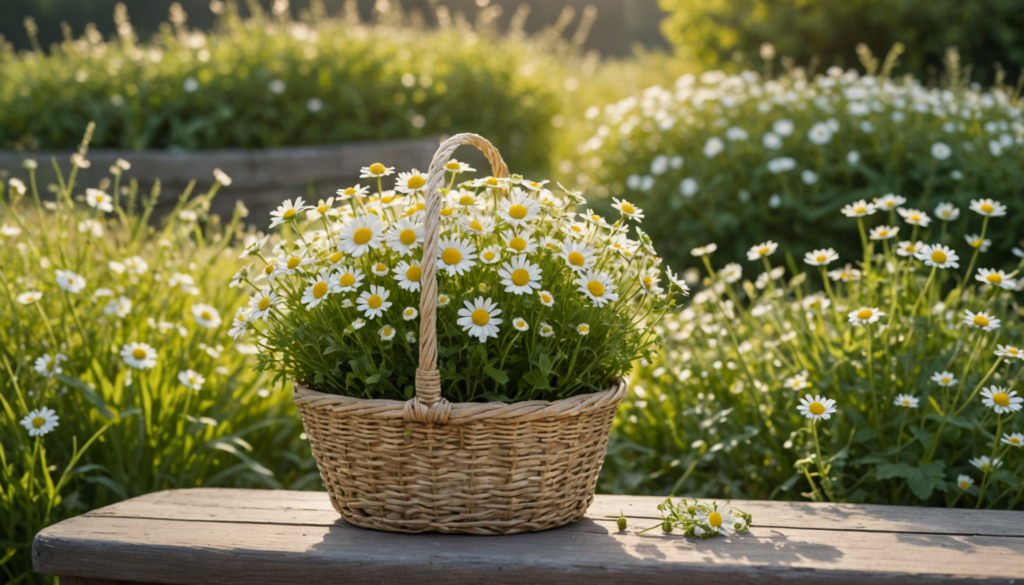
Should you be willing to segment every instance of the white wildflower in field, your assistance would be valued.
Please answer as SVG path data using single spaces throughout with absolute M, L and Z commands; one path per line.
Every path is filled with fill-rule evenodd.
M 191 306 L 191 311 L 197 324 L 206 328 L 214 329 L 220 326 L 221 322 L 221 318 L 217 309 L 210 305 L 202 303 L 198 303 Z
M 960 257 L 950 248 L 940 244 L 934 245 L 926 245 L 920 248 L 916 255 L 918 259 L 923 261 L 926 266 L 945 269 L 950 268 L 959 268 L 958 261 Z
M 978 214 L 989 217 L 998 217 L 1005 216 L 1007 211 L 1007 207 L 1001 203 L 991 199 L 981 199 L 979 200 L 971 200 L 970 209 Z
M 1018 432 L 1010 434 L 1004 434 L 1001 439 L 1001 442 L 1010 446 L 1018 448 L 1024 446 L 1024 434 Z
M 60 364 L 67 361 L 67 357 L 63 354 L 57 353 L 55 354 L 45 354 L 36 359 L 33 369 L 42 376 L 49 378 L 59 375 L 63 373 L 63 369 Z
M 989 473 L 1002 466 L 1004 462 L 998 458 L 992 459 L 986 455 L 982 455 L 978 457 L 970 459 L 969 463 L 985 473 Z
M 691 249 L 691 255 L 697 257 L 708 255 L 712 253 L 717 250 L 717 245 L 713 243 L 701 246 Z
M 390 297 L 390 290 L 382 286 L 371 285 L 368 291 L 363 291 L 358 298 L 356 304 L 357 310 L 362 313 L 364 317 L 371 320 L 379 317 L 391 307 L 392 303 L 386 300 Z
M 384 227 L 379 218 L 373 214 L 357 217 L 343 226 L 339 235 L 338 250 L 354 258 L 359 258 L 371 250 L 380 247 L 383 241 L 382 234 Z
M 960 474 L 957 478 L 957 486 L 962 490 L 966 490 L 970 488 L 974 484 L 974 480 L 969 476 L 964 474 Z
M 393 339 L 396 334 L 396 330 L 392 326 L 388 325 L 384 325 L 378 330 L 378 334 L 382 341 L 389 341 Z
M 896 194 L 890 193 L 878 198 L 874 199 L 875 206 L 880 210 L 891 211 L 901 206 L 907 202 L 905 198 Z
M 771 255 L 777 250 L 778 246 L 779 245 L 770 240 L 763 243 L 751 247 L 747 254 L 747 259 L 752 261 L 761 259 Z
M 986 252 L 991 247 L 992 243 L 991 239 L 985 238 L 979 235 L 974 234 L 965 235 L 965 240 L 971 247 L 979 249 L 982 252 Z
M 457 322 L 470 336 L 478 338 L 481 344 L 489 338 L 496 338 L 499 330 L 498 326 L 502 323 L 502 319 L 496 317 L 502 312 L 492 300 L 477 296 L 472 303 L 464 300 L 465 308 L 459 309 L 458 313 L 460 317 Z
M 30 437 L 40 437 L 47 434 L 59 426 L 59 418 L 54 410 L 44 407 L 29 412 L 19 423 L 28 431 Z
M 848 322 L 856 326 L 871 324 L 876 322 L 886 314 L 877 308 L 869 308 L 865 307 L 848 313 Z
M 832 248 L 826 249 L 819 249 L 806 253 L 804 259 L 805 263 L 814 266 L 826 266 L 839 258 L 838 253 Z
M 525 331 L 529 330 L 529 326 L 526 320 L 521 318 L 516 318 L 512 320 L 512 324 L 515 329 L 519 331 Z
M 34 291 L 27 291 L 16 296 L 16 300 L 19 304 L 26 305 L 30 305 L 40 300 L 43 296 L 42 292 L 32 290 Z
M 800 399 L 800 404 L 796 407 L 800 414 L 813 421 L 826 420 L 830 418 L 832 414 L 836 413 L 835 400 L 826 398 L 822 396 L 808 394 L 804 397 Z
M 917 408 L 919 404 L 919 398 L 909 394 L 898 394 L 893 401 L 894 406 L 909 408 Z
M 294 201 L 290 199 L 286 201 L 271 213 L 272 221 L 270 225 L 271 228 L 275 227 L 289 221 L 294 221 L 298 218 L 299 214 L 310 208 L 306 206 L 302 197 L 297 197 Z
M 76 273 L 68 270 L 56 270 L 56 284 L 62 289 L 73 294 L 78 294 L 85 288 L 86 284 L 85 279 Z
M 863 199 L 847 205 L 842 208 L 841 212 L 848 217 L 861 217 L 870 215 L 876 212 L 878 208 L 873 204 Z
M 1018 396 L 1016 391 L 1012 391 L 1007 388 L 994 386 L 990 386 L 981 390 L 982 403 L 999 414 L 1012 413 L 1021 410 L 1024 399 Z
M 360 178 L 379 178 L 394 174 L 394 167 L 387 167 L 380 163 L 374 163 L 367 167 L 362 167 L 361 170 Z
M 924 211 L 913 209 L 908 209 L 900 207 L 896 210 L 902 218 L 909 224 L 925 228 L 930 224 L 931 218 Z
M 178 380 L 185 387 L 195 391 L 201 390 L 206 380 L 205 377 L 191 369 L 178 372 Z
M 953 221 L 959 218 L 960 214 L 960 210 L 952 204 L 943 202 L 945 203 L 939 203 L 934 211 L 935 216 L 942 221 Z
M 1006 290 L 1016 290 L 1016 281 L 1002 270 L 995 270 L 980 268 L 975 276 L 976 280 L 983 283 L 1002 288 Z
M 890 239 L 896 236 L 899 232 L 900 227 L 884 226 L 879 226 L 872 228 L 869 233 L 870 239 L 878 241 Z
M 943 142 L 934 142 L 931 147 L 931 154 L 936 160 L 943 161 L 948 159 L 952 155 L 952 150 L 949 145 Z
M 999 357 L 1005 357 L 1009 359 L 1017 359 L 1024 360 L 1024 350 L 1021 349 L 1014 346 L 999 344 L 993 354 Z
M 609 274 L 597 272 L 588 271 L 586 275 L 576 281 L 579 286 L 577 290 L 585 295 L 589 298 L 595 307 L 601 307 L 608 303 L 618 300 L 619 296 L 615 292 L 617 285 Z
M 953 374 L 947 371 L 939 372 L 932 375 L 931 380 L 934 381 L 943 387 L 950 387 L 957 383 L 958 381 Z
M 993 331 L 999 328 L 1001 324 L 1001 320 L 993 316 L 986 312 L 975 313 L 969 310 L 965 310 L 965 316 L 963 320 L 963 324 L 986 331 Z
M 89 206 L 103 212 L 113 212 L 113 198 L 102 190 L 90 188 L 86 190 L 86 201 Z
M 123 345 L 120 354 L 125 363 L 131 367 L 137 369 L 153 369 L 156 365 L 157 357 L 157 351 L 146 343 L 132 342 Z

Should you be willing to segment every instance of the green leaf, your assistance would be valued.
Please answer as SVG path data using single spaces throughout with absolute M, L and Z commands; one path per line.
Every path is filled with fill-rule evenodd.
M 909 486 L 916 496 L 922 500 L 927 500 L 935 489 L 945 490 L 945 484 L 943 476 L 944 462 L 940 461 L 934 461 L 924 466 L 913 469 L 907 477 L 907 481 Z
M 509 382 L 509 378 L 507 374 L 504 370 L 497 369 L 487 364 L 484 368 L 484 372 L 501 385 L 505 385 Z
M 936 400 L 933 396 L 929 395 L 928 399 L 930 403 L 935 410 L 941 416 L 945 416 L 943 409 L 941 408 Z
M 907 477 L 916 469 L 909 464 L 902 462 L 898 463 L 888 463 L 880 465 L 876 468 L 876 477 L 879 479 L 885 479 L 897 477 Z
M 87 383 L 75 377 L 64 375 L 57 375 L 58 379 L 67 385 L 80 390 L 87 400 L 92 403 L 103 416 L 109 420 L 116 417 L 108 408 L 103 398 L 96 393 Z
M 85 479 L 88 483 L 100 484 L 106 487 L 112 491 L 122 499 L 127 499 L 127 494 L 124 488 L 121 484 L 106 476 L 86 476 Z

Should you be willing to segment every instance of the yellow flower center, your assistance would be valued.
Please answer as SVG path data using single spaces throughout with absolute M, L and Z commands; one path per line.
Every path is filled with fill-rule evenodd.
M 604 221 L 602 217 L 598 215 L 594 214 L 591 216 L 591 220 L 597 222 L 603 223 Z
M 511 276 L 511 281 L 517 286 L 521 287 L 529 283 L 530 279 L 530 276 L 528 271 L 524 269 L 516 269 Z
M 947 257 L 944 252 L 939 250 L 932 251 L 931 257 L 932 261 L 938 264 L 942 264 L 947 261 Z
M 202 311 L 200 315 L 201 318 L 205 320 L 211 320 L 212 318 L 212 314 L 208 311 Z
M 418 282 L 421 277 L 421 266 L 410 266 L 405 273 L 407 280 Z
M 708 517 L 708 522 L 711 527 L 719 527 L 722 523 L 723 520 L 721 514 L 717 512 L 712 512 Z
M 483 227 L 481 223 L 480 222 L 476 220 L 472 220 L 469 224 L 470 229 L 474 230 L 475 231 L 483 231 Z
M 329 259 L 332 264 L 336 264 L 337 263 L 342 259 L 343 255 L 341 252 L 337 252 L 330 255 Z
M 141 348 L 135 348 L 132 353 L 133 358 L 139 360 L 144 359 L 147 355 L 147 351 Z
M 481 309 L 477 309 L 472 312 L 471 318 L 473 323 L 478 326 L 483 326 L 489 323 L 490 319 L 490 316 L 487 310 Z
M 368 298 L 367 303 L 368 307 L 372 309 L 377 309 L 382 306 L 383 300 L 380 296 L 374 295 Z
M 415 231 L 411 229 L 406 229 L 400 232 L 399 238 L 400 242 L 405 245 L 409 246 L 415 243 L 417 238 Z
M 268 264 L 264 269 L 264 273 L 268 275 L 272 273 L 274 269 L 274 265 L 272 264 Z
M 915 253 L 916 251 L 916 246 L 909 243 L 906 247 L 906 251 L 909 253 Z
M 590 280 L 587 285 L 587 288 L 591 294 L 595 297 L 602 297 L 605 292 L 605 288 L 603 284 L 594 280 Z
M 999 274 L 993 273 L 994 274 L 989 274 L 986 278 L 987 281 L 993 284 L 999 284 L 1002 282 L 1002 278 Z
M 380 175 L 386 172 L 386 168 L 383 164 L 379 163 L 373 163 L 369 168 L 370 173 L 376 175 Z
M 526 240 L 520 237 L 515 237 L 509 242 L 509 246 L 515 250 L 521 252 L 526 249 L 527 245 Z
M 824 254 L 820 254 L 816 257 L 816 261 L 819 262 L 824 262 L 827 258 Z
M 454 212 L 454 208 L 443 208 L 440 212 L 441 215 L 445 217 L 450 216 Z
M 869 319 L 874 313 L 869 309 L 865 308 L 858 311 L 857 316 L 858 319 Z
M 1010 400 L 1007 394 L 1003 392 L 1001 392 L 992 396 L 992 401 L 996 404 L 1003 407 L 1008 407 L 1010 403 Z
M 543 303 L 550 303 L 551 301 L 551 295 L 540 295 L 540 301 Z
M 426 183 L 425 179 L 420 175 L 414 175 L 408 179 L 407 184 L 408 188 L 413 189 L 419 189 L 423 187 Z
M 904 399 L 903 401 L 902 399 L 902 404 L 905 406 L 910 406 L 910 401 L 906 399 Z
M 266 311 L 270 306 L 271 301 L 269 297 L 264 297 L 259 300 L 258 307 L 260 311 Z
M 975 239 L 970 242 L 971 247 L 980 247 L 982 243 L 982 239 Z
M 807 408 L 811 413 L 815 415 L 822 415 L 826 410 L 824 405 L 819 402 L 814 402 Z
M 454 248 L 447 248 L 442 254 L 442 260 L 448 265 L 456 265 L 461 261 L 462 257 L 461 253 L 458 249 Z
M 458 204 L 465 206 L 473 205 L 476 202 L 473 196 L 469 194 L 465 194 L 460 197 Z
M 347 287 L 351 286 L 355 283 L 356 279 L 354 275 L 350 273 L 345 273 L 347 274 L 342 275 L 339 280 L 339 284 L 343 287 Z
M 944 377 L 941 379 L 941 383 L 946 385 L 950 384 L 950 378 L 946 377 Z
M 985 203 L 980 206 L 982 211 L 986 213 L 990 213 L 993 211 L 993 207 L 991 204 Z
M 866 208 L 862 206 L 859 206 L 854 209 L 855 214 L 856 213 L 864 213 L 866 210 Z
M 328 287 L 327 283 L 323 282 L 318 282 L 313 286 L 313 290 L 312 292 L 315 299 L 319 299 L 326 295 L 328 291 Z
M 572 231 L 576 232 L 577 233 L 582 233 L 582 229 L 580 226 L 574 225 L 572 226 L 571 227 Z
M 495 257 L 495 256 L 494 252 L 488 251 L 483 254 L 483 258 L 487 261 L 492 261 Z
M 382 331 L 382 335 L 385 337 L 389 337 L 392 332 L 392 328 L 385 326 Z
M 301 264 L 301 257 L 293 256 L 288 259 L 287 265 L 289 269 L 293 269 L 297 267 Z
M 623 213 L 630 214 L 635 213 L 635 207 L 631 204 L 624 201 L 621 205 L 621 209 Z
M 649 277 L 647 277 L 643 279 L 643 284 L 644 288 L 649 289 L 651 288 L 653 282 L 653 278 Z
M 355 194 L 357 190 L 353 187 L 349 187 L 344 190 L 344 195 L 350 196 Z M 372 166 L 371 169 L 373 168 Z
M 356 229 L 353 235 L 353 241 L 358 245 L 365 245 L 372 239 L 373 233 L 371 229 L 364 227 Z
M 1011 437 L 1009 440 L 1010 443 L 1014 445 L 1021 445 L 1021 441 L 1019 438 L 1015 437 Z
M 508 212 L 509 216 L 516 220 L 520 220 L 526 217 L 528 212 L 527 208 L 523 205 L 519 204 L 514 204 L 509 207 Z
M 974 324 L 979 327 L 988 327 L 990 322 L 988 318 L 982 315 L 976 315 L 973 320 Z
M 387 195 L 381 198 L 381 202 L 384 204 L 388 204 L 392 203 L 395 199 L 392 195 Z
M 584 266 L 585 259 L 582 253 L 575 251 L 569 254 L 567 258 L 570 264 L 574 266 L 580 267 Z
M 454 162 L 451 162 L 447 163 L 445 168 L 450 171 L 458 171 L 460 168 L 460 164 L 457 162 L 452 161 Z
M 588 325 L 583 324 L 578 327 L 578 331 L 581 333 L 589 333 L 589 329 L 590 329 Z
M 40 416 L 36 416 L 32 421 L 32 426 L 37 429 L 42 427 L 46 422 L 45 418 L 44 418 Z
M 916 214 L 911 214 L 908 219 L 911 222 L 920 220 L 920 215 Z
M 296 210 L 293 208 L 289 208 L 283 212 L 282 217 L 284 219 L 290 219 L 296 215 Z
M 331 207 L 331 206 L 324 204 L 326 205 L 321 205 L 317 207 L 317 211 L 321 214 L 325 214 Z
M 940 213 L 945 217 L 947 217 L 949 216 L 951 212 L 948 210 L 944 210 Z

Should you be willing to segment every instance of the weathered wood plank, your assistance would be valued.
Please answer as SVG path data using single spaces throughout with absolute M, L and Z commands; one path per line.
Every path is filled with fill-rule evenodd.
M 640 536 L 634 530 L 653 523 L 632 519 L 630 531 L 618 532 L 613 519 L 602 517 L 606 511 L 629 508 L 646 515 L 661 499 L 598 496 L 590 518 L 563 528 L 541 533 L 494 537 L 432 534 L 410 535 L 379 532 L 357 528 L 340 521 L 322 493 L 272 492 L 203 489 L 153 494 L 62 522 L 39 533 L 32 553 L 39 572 L 88 578 L 176 583 L 345 583 L 401 582 L 459 584 L 539 582 L 620 583 L 624 581 L 678 583 L 680 579 L 713 579 L 718 583 L 762 582 L 767 583 L 920 583 L 944 580 L 985 580 L 998 583 L 1024 577 L 1024 538 L 902 532 L 898 530 L 869 531 L 849 524 L 857 515 L 845 507 L 829 509 L 831 528 L 815 528 L 816 514 L 798 510 L 804 528 L 769 526 L 794 509 L 789 503 L 747 502 L 744 508 L 755 512 L 755 525 L 749 534 L 705 541 L 654 532 Z M 910 528 L 961 529 L 939 522 L 923 522 Z M 863 522 L 878 527 L 886 520 L 882 515 L 865 513 Z M 1019 524 L 1021 514 L 1008 514 Z

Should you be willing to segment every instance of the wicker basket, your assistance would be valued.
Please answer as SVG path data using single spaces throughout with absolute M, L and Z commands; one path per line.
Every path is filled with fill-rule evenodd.
M 441 396 L 440 374 L 437 370 L 436 321 L 436 252 L 439 237 L 440 193 L 446 164 L 459 144 L 476 145 L 490 161 L 495 177 L 508 177 L 508 170 L 499 153 L 488 141 L 474 134 L 459 134 L 442 143 L 428 170 L 420 313 L 420 362 L 416 377 L 416 396 L 408 401 L 361 399 L 321 393 L 297 383 L 293 394 L 332 504 L 347 522 L 363 527 L 402 532 L 442 531 L 481 534 L 506 534 L 552 528 L 581 519 L 591 502 L 617 406 L 628 390 L 625 380 L 619 379 L 606 391 L 554 401 L 534 401 L 515 403 L 451 403 Z

